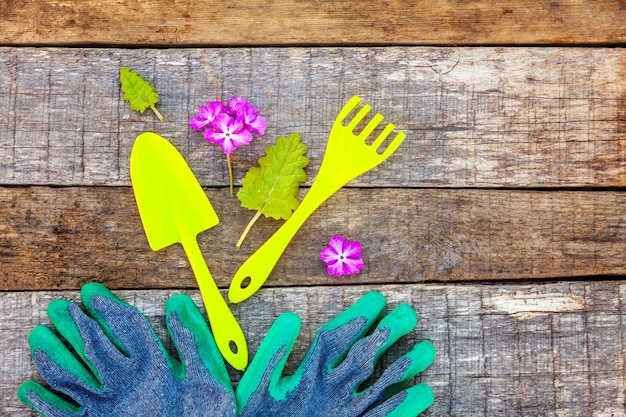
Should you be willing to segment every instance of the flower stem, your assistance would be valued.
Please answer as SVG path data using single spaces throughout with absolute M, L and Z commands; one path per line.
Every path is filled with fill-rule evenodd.
M 233 174 L 231 160 L 230 158 L 230 154 L 227 154 L 227 162 L 229 175 L 230 191 L 230 195 L 233 196 Z
M 161 122 L 164 122 L 164 118 L 161 114 L 156 108 L 154 105 L 150 105 L 150 107 L 156 115 Z
M 246 227 L 243 232 L 239 240 L 236 245 L 237 248 L 240 248 L 245 238 L 249 232 L 254 223 L 257 221 L 261 214 L 261 213 L 260 209 L 251 220 Z

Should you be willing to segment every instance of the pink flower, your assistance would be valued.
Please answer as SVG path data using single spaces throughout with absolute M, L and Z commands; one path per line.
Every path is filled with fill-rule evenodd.
M 246 129 L 262 137 L 267 127 L 267 123 L 265 118 L 259 114 L 258 109 L 250 104 L 244 97 L 232 97 L 228 103 L 228 109 L 230 114 L 236 118 L 243 121 Z
M 245 108 L 250 106 L 249 102 L 244 97 L 240 96 L 236 97 L 233 97 L 229 99 L 228 104 L 228 110 L 230 114 L 235 115 L 242 111 Z
M 250 143 L 252 139 L 251 133 L 245 129 L 244 124 L 241 120 L 235 119 L 224 113 L 220 113 L 215 118 L 211 124 L 213 129 L 208 129 L 204 131 L 204 136 L 207 141 L 214 143 L 220 146 L 225 154 L 228 155 L 232 153 L 236 148 L 242 145 L 246 145 Z
M 189 123 L 192 128 L 196 130 L 201 130 L 204 128 L 210 127 L 214 120 L 217 116 L 225 111 L 225 108 L 222 102 L 218 101 L 214 101 L 206 104 L 198 109 L 198 115 L 191 118 Z
M 324 248 L 320 251 L 320 259 L 326 263 L 328 274 L 339 277 L 345 275 L 359 274 L 364 264 L 361 256 L 362 246 L 360 242 L 356 241 L 348 241 L 341 236 L 335 236 L 330 239 L 328 246 Z
M 251 105 L 244 97 L 233 97 L 228 102 L 227 106 L 220 101 L 210 102 L 199 108 L 198 115 L 191 118 L 188 125 L 196 130 L 204 130 L 203 135 L 206 140 L 220 146 L 227 159 L 230 187 L 230 194 L 233 195 L 233 174 L 230 155 L 238 146 L 250 144 L 252 137 L 252 133 L 262 136 L 267 128 L 266 119 L 260 115 L 258 109 Z

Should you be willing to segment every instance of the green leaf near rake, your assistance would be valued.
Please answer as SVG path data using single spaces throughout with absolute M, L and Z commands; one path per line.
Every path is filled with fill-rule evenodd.
M 299 184 L 306 181 L 306 175 L 304 168 L 309 164 L 309 159 L 303 155 L 307 152 L 307 146 L 301 142 L 301 136 L 296 132 L 284 137 L 279 137 L 274 145 L 267 146 L 265 155 L 258 160 L 259 166 L 251 167 L 242 181 L 242 187 L 237 194 L 242 206 L 251 210 L 257 210 L 257 212 L 244 231 L 236 246 L 240 247 L 251 227 L 261 214 L 276 219 L 288 219 L 299 204 L 296 195 L 298 191 Z

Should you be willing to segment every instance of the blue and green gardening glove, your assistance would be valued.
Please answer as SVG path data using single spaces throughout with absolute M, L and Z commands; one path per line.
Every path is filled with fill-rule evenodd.
M 283 371 L 300 329 L 300 318 L 292 313 L 285 313 L 278 318 L 268 332 L 236 389 L 236 396 L 240 416 L 246 417 L 277 416 L 300 417 L 415 417 L 433 403 L 434 397 L 430 388 L 421 382 L 406 389 L 407 383 L 431 364 L 435 356 L 434 346 L 428 341 L 421 342 L 383 371 L 381 376 L 370 385 L 363 387 L 363 383 L 369 379 L 380 356 L 400 338 L 413 330 L 417 322 L 415 311 L 408 304 L 401 304 L 379 321 L 386 309 L 386 301 L 381 293 L 371 292 L 363 296 L 353 305 L 321 328 L 316 335 L 304 359 L 293 375 L 283 377 Z
M 274 416 L 297 417 L 415 417 L 433 403 L 433 392 L 423 383 L 406 388 L 407 383 L 430 365 L 436 355 L 431 342 L 422 342 L 390 365 L 371 385 L 363 386 L 373 373 L 378 358 L 402 336 L 409 333 L 416 325 L 416 314 L 410 306 L 402 304 L 380 320 L 386 309 L 386 301 L 380 293 L 370 292 L 322 328 L 317 334 L 304 360 L 292 376 L 283 376 L 282 372 L 299 333 L 301 319 L 294 313 L 284 313 L 273 324 L 234 393 L 226 368 L 206 322 L 191 299 L 185 295 L 174 295 L 166 302 L 166 325 L 178 354 L 176 358 L 168 354 L 145 317 L 135 308 L 120 300 L 101 284 L 87 284 L 82 288 L 81 297 L 86 313 L 75 303 L 61 299 L 52 302 L 47 311 L 57 333 L 45 326 L 38 326 L 31 333 L 29 341 L 36 366 L 49 388 L 34 381 L 24 383 L 18 393 L 20 399 L 46 417 L 110 416 L 159 417 L 174 416 L 195 417 Z
M 82 286 L 81 297 L 86 313 L 75 303 L 60 298 L 49 305 L 47 312 L 58 334 L 44 326 L 37 326 L 29 335 L 31 350 L 37 369 L 50 388 L 29 380 L 20 387 L 18 397 L 45 417 L 100 417 L 121 416 L 170 417 L 174 416 L 233 417 L 237 415 L 234 394 L 226 368 L 205 320 L 191 299 L 181 294 L 172 296 L 166 303 L 166 324 L 179 358 L 169 355 L 147 320 L 137 309 L 122 301 L 100 284 L 93 283 Z

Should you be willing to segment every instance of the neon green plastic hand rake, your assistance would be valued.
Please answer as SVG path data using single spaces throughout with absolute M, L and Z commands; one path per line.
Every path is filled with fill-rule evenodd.
M 182 244 L 198 283 L 217 346 L 227 362 L 236 369 L 243 370 L 248 364 L 248 352 L 245 337 L 241 328 L 227 305 L 211 275 L 198 245 L 196 237 L 200 233 L 218 224 L 218 217 L 193 173 L 179 152 L 165 139 L 151 132 L 146 132 L 138 136 L 132 150 L 130 160 L 130 173 L 136 201 L 147 238 L 152 250 L 157 251 L 175 243 Z
M 380 151 L 381 146 L 394 129 L 394 124 L 388 124 L 370 146 L 366 140 L 383 120 L 383 116 L 377 113 L 358 134 L 353 134 L 355 129 L 371 110 L 371 106 L 367 105 L 363 106 L 347 125 L 343 126 L 343 121 L 359 104 L 361 99 L 354 95 L 341 110 L 334 121 L 323 160 L 318 175 L 301 203 L 288 220 L 254 253 L 246 260 L 236 273 L 230 285 L 228 295 L 230 302 L 237 303 L 250 297 L 262 286 L 290 241 L 309 215 L 334 193 L 353 179 L 380 164 L 395 152 L 405 138 L 405 133 L 399 132 L 382 151 Z

